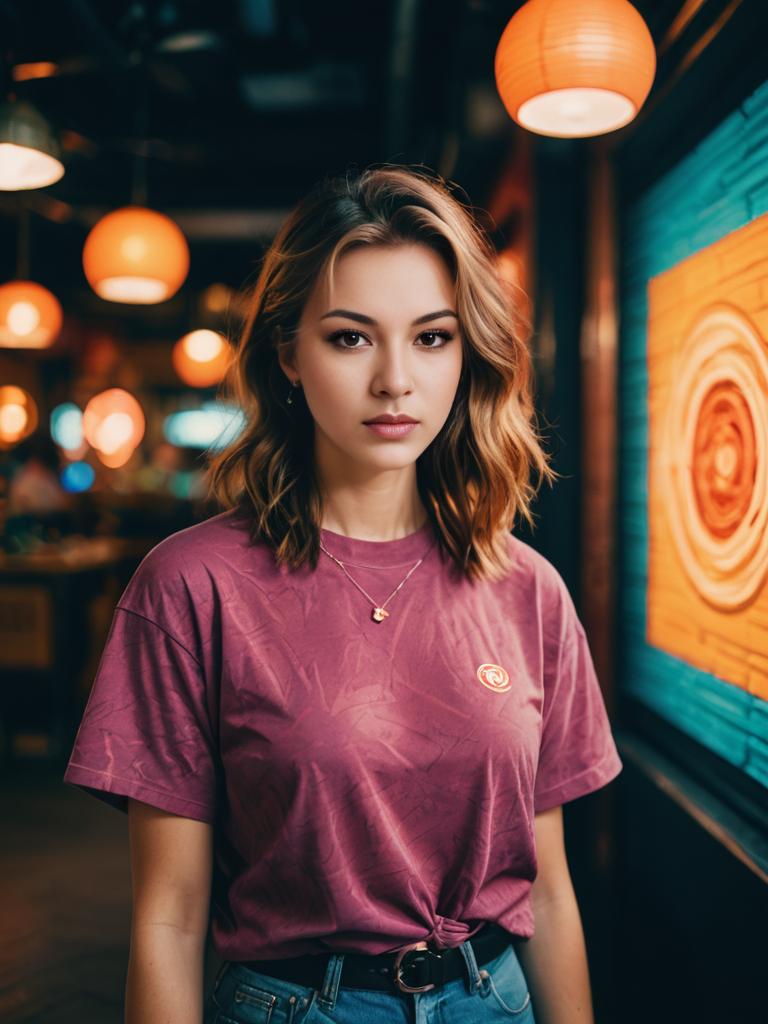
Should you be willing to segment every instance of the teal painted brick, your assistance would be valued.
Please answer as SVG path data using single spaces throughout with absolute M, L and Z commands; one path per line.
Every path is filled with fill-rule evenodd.
M 720 184 L 721 190 L 737 189 L 740 194 L 746 192 L 756 183 L 763 182 L 766 178 L 766 159 L 768 155 L 768 139 L 761 139 L 760 143 L 740 155 L 740 159 L 729 164 L 722 171 Z M 768 132 L 768 119 L 761 129 Z M 755 125 L 749 125 L 749 131 L 757 131 Z
M 750 215 L 750 220 L 762 215 L 768 211 L 768 180 L 758 185 L 747 193 L 747 202 Z
M 768 111 L 768 80 L 759 86 L 750 96 L 742 102 L 740 109 L 747 118 L 763 111 Z
M 747 742 L 747 762 L 745 769 L 748 773 L 764 785 L 768 787 L 768 742 L 753 736 L 749 736 Z

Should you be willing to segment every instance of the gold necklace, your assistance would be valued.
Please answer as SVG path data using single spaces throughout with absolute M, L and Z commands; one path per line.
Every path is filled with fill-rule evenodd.
M 373 620 L 380 623 L 384 618 L 389 617 L 390 613 L 384 609 L 386 606 L 402 587 L 408 579 L 419 566 L 431 549 L 432 544 L 428 550 L 411 569 L 405 577 L 398 585 L 384 602 L 380 605 L 351 577 L 343 563 L 328 551 L 320 541 L 320 548 L 338 564 L 353 584 L 363 593 L 373 606 L 371 614 Z

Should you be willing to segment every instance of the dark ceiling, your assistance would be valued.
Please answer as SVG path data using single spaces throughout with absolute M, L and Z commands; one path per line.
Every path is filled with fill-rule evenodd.
M 479 188 L 486 177 L 480 150 L 492 164 L 509 144 L 514 131 L 491 87 L 494 40 L 508 19 L 490 4 L 428 0 L 424 2 L 281 0 L 233 0 L 150 3 L 28 0 L 3 6 L 8 71 L 23 62 L 52 60 L 59 68 L 52 77 L 5 85 L 33 103 L 51 120 L 63 140 L 66 174 L 60 182 L 36 193 L 3 195 L 3 211 L 16 217 L 20 205 L 31 208 L 31 260 L 38 279 L 49 272 L 45 252 L 58 251 L 59 289 L 84 284 L 78 256 L 87 229 L 103 212 L 131 201 L 134 186 L 146 181 L 146 203 L 177 218 L 192 245 L 191 285 L 209 283 L 212 275 L 238 285 L 295 200 L 319 177 L 376 161 L 423 162 L 456 176 L 460 162 Z M 474 146 L 460 153 L 466 98 L 475 85 L 479 127 Z M 42 245 L 53 226 L 57 242 Z M 12 275 L 6 248 L 4 272 Z
M 65 177 L 49 188 L 21 193 L 0 193 L 3 280 L 15 276 L 19 210 L 27 213 L 31 277 L 51 286 L 76 313 L 107 315 L 109 305 L 91 294 L 82 272 L 81 251 L 88 229 L 105 211 L 131 202 L 134 188 L 145 180 L 147 205 L 163 210 L 179 221 L 190 243 L 193 264 L 185 289 L 193 292 L 218 279 L 237 287 L 252 275 L 259 256 L 292 205 L 318 177 L 374 162 L 425 163 L 461 184 L 474 204 L 483 208 L 504 163 L 520 141 L 521 131 L 506 115 L 494 89 L 493 58 L 499 35 L 523 0 L 215 0 L 162 0 L 144 4 L 119 0 L 0 0 L 0 28 L 4 42 L 5 90 L 32 101 L 53 123 L 64 145 Z M 636 1 L 658 45 L 685 5 L 679 0 Z M 58 69 L 51 77 L 13 82 L 12 68 L 31 61 L 53 61 Z M 180 299 L 161 304 L 175 316 L 184 311 Z M 672 48 L 660 58 L 659 82 Z M 161 315 L 142 306 L 143 318 Z

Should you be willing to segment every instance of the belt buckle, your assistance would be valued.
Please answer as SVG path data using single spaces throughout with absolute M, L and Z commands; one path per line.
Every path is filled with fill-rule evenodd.
M 432 951 L 430 951 L 426 940 L 422 940 L 418 942 L 410 944 L 399 950 L 396 956 L 393 968 L 394 981 L 400 990 L 407 993 L 413 993 L 424 992 L 434 988 L 436 984 L 432 983 L 422 986 L 409 986 L 402 979 L 402 961 L 405 955 L 412 951 L 422 949 L 427 950 L 433 954 L 431 955 L 440 956 Z

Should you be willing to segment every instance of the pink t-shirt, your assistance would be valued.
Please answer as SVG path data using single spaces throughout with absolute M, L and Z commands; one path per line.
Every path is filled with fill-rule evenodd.
M 456 946 L 490 920 L 517 935 L 530 937 L 535 929 L 529 893 L 537 872 L 533 814 L 601 788 L 622 770 L 585 634 L 566 587 L 553 565 L 525 542 L 508 534 L 515 567 L 502 581 L 468 582 L 442 557 L 430 524 L 398 541 L 365 541 L 322 530 L 323 544 L 376 601 L 383 602 L 421 556 L 425 559 L 386 608 L 391 617 L 373 622 L 371 603 L 323 551 L 316 571 L 278 569 L 266 544 L 250 545 L 245 523 L 230 510 L 167 537 L 144 557 L 119 602 L 64 779 L 126 812 L 128 796 L 172 813 L 216 825 L 210 933 L 217 954 L 227 960 L 275 959 L 325 951 L 381 953 L 430 937 L 441 947 Z

